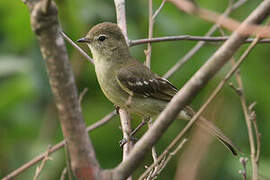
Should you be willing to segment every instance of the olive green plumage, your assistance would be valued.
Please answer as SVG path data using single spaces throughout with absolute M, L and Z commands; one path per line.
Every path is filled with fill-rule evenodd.
M 97 25 L 92 28 L 85 37 L 77 41 L 80 42 L 86 42 L 91 50 L 94 59 L 95 69 L 100 87 L 107 98 L 116 105 L 132 113 L 138 114 L 143 117 L 154 116 L 158 115 L 166 106 L 167 104 L 178 91 L 176 87 L 167 80 L 154 73 L 147 67 L 132 57 L 125 39 L 120 29 L 116 24 L 106 22 Z M 210 122 L 201 117 L 197 123 L 197 124 L 207 130 L 208 132 L 216 137 L 224 144 L 235 154 L 236 154 L 233 143 L 216 127 Z M 179 113 L 179 118 L 190 120 L 194 113 L 190 107 L 187 107 Z

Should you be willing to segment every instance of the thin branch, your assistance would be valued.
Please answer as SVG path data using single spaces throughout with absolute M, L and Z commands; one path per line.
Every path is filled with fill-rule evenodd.
M 65 167 L 62 171 L 60 178 L 60 180 L 65 180 L 65 177 L 67 173 L 67 168 Z M 71 180 L 70 178 L 69 180 Z
M 65 155 L 66 167 L 68 175 L 69 180 L 71 180 L 73 176 L 71 164 L 70 157 L 68 149 L 66 142 L 64 147 L 65 153 Z
M 196 36 L 188 35 L 170 36 L 161 37 L 149 38 L 135 40 L 131 40 L 129 41 L 129 45 L 130 47 L 143 44 L 150 43 L 155 43 L 167 41 L 179 41 L 183 40 L 196 41 L 215 42 L 217 42 L 216 43 L 225 41 L 229 39 L 229 36 L 225 36 L 209 37 L 208 33 L 204 36 Z M 258 42 L 261 43 L 270 43 L 270 39 L 262 39 Z M 254 39 L 255 38 L 249 38 L 243 43 L 251 43 Z M 214 24 L 213 26 L 215 26 Z
M 238 73 L 236 73 L 236 80 L 238 85 L 238 89 L 240 89 L 241 93 L 239 93 L 240 100 L 241 104 L 244 114 L 248 131 L 249 140 L 250 148 L 250 153 L 252 168 L 252 180 L 258 180 L 259 175 L 258 172 L 258 161 L 256 161 L 256 150 L 255 146 L 254 137 L 252 126 L 252 121 L 246 102 L 246 100 L 244 92 L 242 79 L 238 70 Z M 253 44 L 255 45 L 256 44 L 256 40 L 255 40 Z M 259 40 L 259 37 L 256 37 L 257 41 Z
M 142 180 L 147 176 L 148 176 L 151 171 L 156 167 L 158 167 L 159 163 L 162 165 L 158 168 L 159 172 L 164 168 L 171 158 L 173 156 L 180 150 L 187 141 L 187 139 L 183 139 L 183 140 L 173 151 L 172 148 L 179 142 L 178 135 L 163 152 L 158 158 L 156 161 L 151 164 L 144 173 L 140 176 L 138 180 Z
M 46 154 L 44 158 L 41 163 L 41 165 L 36 168 L 35 176 L 34 176 L 33 180 L 37 180 L 40 175 L 40 174 L 43 169 L 45 165 L 48 160 L 52 160 L 53 159 L 49 157 L 49 152 L 51 147 L 50 146 L 46 152 Z
M 152 0 L 148 0 L 148 24 L 149 22 L 148 29 L 148 37 L 149 39 L 153 37 L 153 33 L 155 18 L 153 15 L 153 2 Z M 145 64 L 150 70 L 151 66 L 151 62 L 152 46 L 150 42 L 147 45 L 147 50 L 144 51 L 146 56 Z M 152 154 L 153 160 L 155 163 L 157 159 L 157 155 L 156 150 L 154 145 L 152 148 Z M 152 123 L 152 119 L 150 118 L 148 122 L 149 129 Z M 162 7 L 157 11 L 156 12 L 156 17 L 160 11 L 161 11 Z M 157 168 L 156 168 L 151 172 L 155 174 L 157 170 Z
M 242 156 L 239 160 L 243 167 L 243 170 L 240 170 L 238 171 L 240 175 L 241 174 L 243 178 L 243 180 L 247 180 L 247 171 L 246 167 L 248 159 L 243 157 Z
M 62 36 L 76 49 L 78 50 L 80 54 L 84 56 L 87 60 L 93 64 L 94 64 L 94 62 L 92 58 L 85 52 L 76 44 L 62 31 L 59 31 Z
M 132 148 L 133 145 L 131 139 L 131 131 L 132 133 L 131 127 L 131 123 L 130 118 L 128 113 L 122 109 L 119 109 L 119 114 L 121 118 L 121 125 L 123 133 L 123 137 L 126 141 L 126 142 L 123 146 L 123 159 L 124 161 Z
M 120 28 L 122 31 L 127 42 L 128 42 L 127 26 L 126 19 L 126 13 L 125 0 L 114 0 L 115 8 L 116 9 L 117 23 Z
M 184 86 L 173 98 L 166 107 L 165 109 L 154 122 L 152 128 L 148 130 L 138 142 L 134 146 L 132 150 L 126 160 L 121 163 L 112 171 L 113 175 L 113 179 L 121 180 L 127 178 L 135 168 L 137 168 L 139 164 L 150 149 L 160 138 L 164 132 L 169 126 L 173 121 L 183 107 L 187 105 L 196 95 L 207 83 L 225 64 L 232 56 L 244 42 L 247 36 L 240 35 L 238 31 L 241 31 L 242 29 L 247 27 L 247 24 L 259 23 L 263 20 L 269 15 L 270 11 L 270 1 L 263 1 L 251 14 L 244 22 L 239 30 L 236 30 L 230 37 L 214 54 L 195 74 Z
M 243 4 L 247 2 L 247 0 L 239 0 L 232 5 L 232 10 L 234 10 L 238 8 L 243 5 Z
M 91 132 L 91 131 L 104 125 L 107 123 L 117 114 L 115 110 L 111 112 L 104 117 L 100 120 L 96 122 L 88 127 L 86 129 L 87 132 Z
M 137 127 L 132 131 L 131 136 L 134 136 L 137 132 L 138 131 L 145 125 L 149 118 L 143 118 L 143 119 Z
M 82 92 L 80 93 L 79 98 L 79 103 L 81 107 L 81 103 L 84 96 L 88 90 L 88 88 L 84 88 Z
M 259 176 L 258 171 L 258 162 L 255 154 L 256 154 L 254 139 L 254 137 L 252 127 L 252 119 L 251 112 L 247 106 L 244 92 L 244 88 L 242 80 L 240 73 L 240 72 L 237 68 L 235 75 L 238 86 L 237 88 L 233 86 L 232 82 L 230 85 L 235 91 L 236 91 L 240 98 L 240 100 L 244 114 L 248 131 L 250 147 L 251 152 L 250 157 L 251 155 L 252 171 L 252 178 L 253 180 L 257 180 Z M 259 34 L 254 41 L 250 46 L 252 48 L 254 47 L 259 40 Z M 243 175 L 244 179 L 246 179 L 246 175 L 245 164 L 246 164 L 243 159 L 242 161 L 243 161 L 244 170 Z M 235 65 L 235 62 L 234 58 L 231 58 L 232 65 Z M 220 31 L 222 35 L 225 35 L 224 31 L 220 28 Z M 253 106 L 253 103 L 250 107 L 251 110 L 254 105 Z M 254 46 L 251 45 L 254 44 Z
M 154 145 L 152 148 L 152 153 L 153 163 L 157 163 L 157 160 L 158 156 Z M 150 178 L 151 180 L 151 177 L 156 176 L 159 169 L 158 170 L 158 166 L 155 166 L 153 170 L 149 173 L 149 178 L 146 178 L 148 179 Z M 148 127 L 150 128 L 152 125 L 152 118 L 150 118 L 148 122 Z
M 40 161 L 42 161 L 46 156 L 46 154 L 47 152 L 45 152 L 34 158 L 28 162 L 24 164 L 20 167 L 13 171 L 2 179 L 3 180 L 9 180 L 16 177 L 17 176 L 22 173 L 26 170 L 33 166 Z M 113 111 L 105 116 L 105 117 L 93 124 L 88 127 L 87 127 L 86 131 L 89 132 L 90 132 L 95 129 L 100 127 L 107 123 L 116 115 L 116 111 L 115 110 Z M 64 140 L 51 147 L 48 153 L 49 155 L 55 152 L 64 147 L 66 141 Z
M 261 133 L 259 131 L 256 118 L 256 113 L 254 109 L 253 111 L 253 109 L 256 104 L 256 102 L 254 102 L 250 104 L 248 108 L 249 112 L 253 125 L 255 131 L 256 141 L 257 145 L 256 143 L 256 162 L 258 165 L 260 157 L 261 145 Z
M 123 161 L 127 159 L 126 158 L 131 150 L 133 146 L 130 136 L 132 131 L 131 128 L 131 119 L 129 115 L 125 110 L 121 109 L 119 109 L 120 121 L 121 121 L 123 136 L 127 141 L 123 146 Z M 125 0 L 114 0 L 115 7 L 116 11 L 117 19 L 117 23 L 120 28 L 121 29 L 126 40 L 127 43 L 128 41 L 127 26 L 126 19 Z M 126 179 L 131 180 L 132 180 L 132 176 L 130 176 Z
M 154 13 L 152 17 L 152 19 L 154 22 L 157 16 L 161 11 L 165 4 L 166 0 L 163 0 L 160 6 L 159 7 Z

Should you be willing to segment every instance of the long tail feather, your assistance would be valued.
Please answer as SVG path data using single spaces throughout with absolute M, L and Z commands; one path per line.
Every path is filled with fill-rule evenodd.
M 237 156 L 238 155 L 237 151 L 239 151 L 241 152 L 239 148 L 235 145 L 234 144 L 223 132 L 210 121 L 206 120 L 205 118 L 201 116 L 196 122 L 195 124 L 197 125 L 208 132 L 210 134 L 215 137 L 231 151 L 233 155 Z M 195 113 L 195 112 L 191 107 L 187 106 L 179 115 L 179 117 L 190 120 L 191 118 Z M 188 117 L 190 118 L 187 118 Z

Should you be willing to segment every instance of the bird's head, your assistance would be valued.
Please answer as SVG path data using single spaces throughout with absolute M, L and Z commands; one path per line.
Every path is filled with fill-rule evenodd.
M 87 43 L 95 59 L 95 55 L 96 57 L 105 56 L 122 56 L 129 53 L 128 47 L 125 40 L 124 35 L 123 35 L 121 30 L 117 25 L 117 24 L 106 22 L 104 22 L 96 25 L 90 29 L 86 36 L 78 40 L 77 42 Z

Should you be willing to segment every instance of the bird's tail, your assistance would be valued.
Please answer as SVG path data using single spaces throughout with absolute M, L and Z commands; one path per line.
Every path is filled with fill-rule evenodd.
M 225 145 L 225 147 L 229 149 L 232 153 L 232 154 L 236 156 L 238 155 L 237 151 L 240 151 L 238 147 L 225 135 L 224 134 L 223 132 L 210 121 L 206 120 L 202 115 L 195 123 L 197 125 L 208 132 L 210 134 L 218 139 L 221 143 Z M 180 114 L 178 115 L 181 116 L 183 119 L 183 115 L 188 115 L 186 116 L 192 117 L 195 113 L 195 112 L 192 108 L 188 107 L 187 106 L 184 110 L 186 114 L 183 114 L 183 112 Z M 187 119 L 186 117 L 185 119 Z

